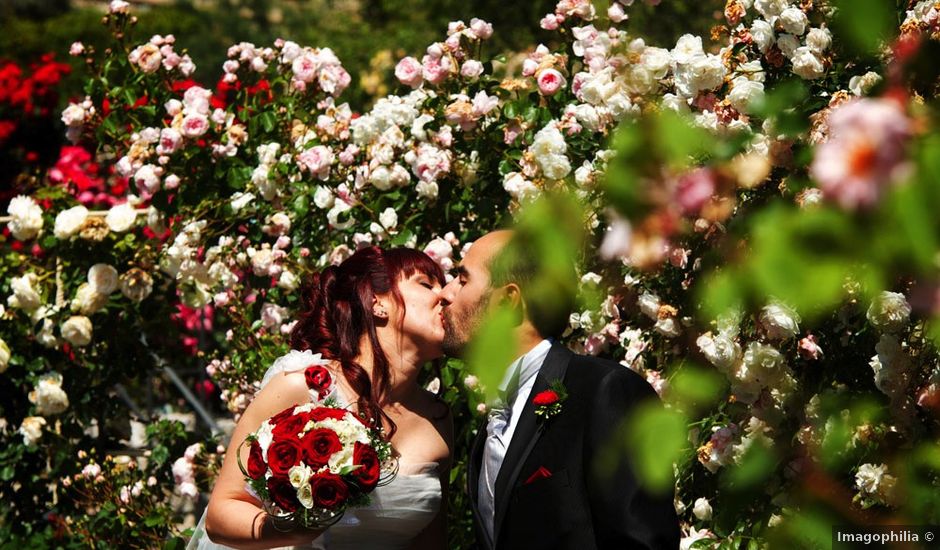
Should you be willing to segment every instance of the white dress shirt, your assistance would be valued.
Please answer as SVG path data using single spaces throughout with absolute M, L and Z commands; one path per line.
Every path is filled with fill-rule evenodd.
M 478 487 L 478 507 L 486 532 L 492 542 L 494 536 L 495 508 L 495 484 L 501 466 L 522 412 L 526 404 L 538 373 L 552 345 L 551 340 L 545 339 L 511 364 L 499 386 L 500 394 L 506 395 L 505 406 L 494 408 L 487 424 L 487 437 L 485 442 Z

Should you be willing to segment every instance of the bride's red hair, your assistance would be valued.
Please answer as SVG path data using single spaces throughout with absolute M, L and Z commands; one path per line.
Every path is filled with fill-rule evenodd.
M 376 425 L 384 416 L 391 426 L 390 438 L 396 427 L 378 406 L 380 396 L 387 394 L 390 388 L 390 371 L 389 362 L 378 341 L 372 309 L 375 295 L 390 294 L 403 310 L 405 305 L 398 289 L 398 281 L 421 272 L 443 285 L 447 283 L 440 266 L 423 252 L 408 248 L 394 248 L 385 250 L 372 246 L 361 249 L 337 266 L 331 266 L 312 276 L 302 289 L 302 307 L 290 336 L 292 349 L 319 352 L 326 358 L 339 362 L 348 383 L 359 396 L 358 408 Z M 373 368 L 372 377 L 354 360 L 359 354 L 359 344 L 363 335 L 367 335 L 373 352 Z

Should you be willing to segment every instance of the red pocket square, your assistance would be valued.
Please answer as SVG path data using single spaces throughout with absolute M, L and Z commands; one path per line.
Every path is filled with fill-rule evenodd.
M 524 484 L 529 484 L 541 479 L 546 479 L 552 477 L 552 472 L 543 466 L 540 466 L 525 482 Z

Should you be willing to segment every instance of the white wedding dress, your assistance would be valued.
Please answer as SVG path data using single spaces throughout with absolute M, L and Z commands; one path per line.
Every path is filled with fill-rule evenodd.
M 441 506 L 442 492 L 437 463 L 416 463 L 400 462 L 398 473 L 388 485 L 377 487 L 371 494 L 371 503 L 367 506 L 347 510 L 341 520 L 327 529 L 322 535 L 307 545 L 293 548 L 319 550 L 388 550 L 408 548 L 411 542 L 434 518 Z M 292 351 L 274 362 L 262 379 L 262 388 L 278 374 L 300 371 L 314 364 L 329 364 L 318 355 L 307 351 Z M 211 542 L 205 532 L 205 511 L 187 547 L 188 550 L 224 550 L 228 547 Z M 332 396 L 344 407 L 348 402 L 339 392 L 338 384 L 333 384 Z M 317 398 L 314 391 L 311 398 Z

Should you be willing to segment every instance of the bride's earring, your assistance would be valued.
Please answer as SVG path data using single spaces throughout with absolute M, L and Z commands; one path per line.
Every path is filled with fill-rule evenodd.
M 378 318 L 383 319 L 388 319 L 388 313 L 385 307 L 380 305 L 376 305 L 373 309 L 373 315 Z

